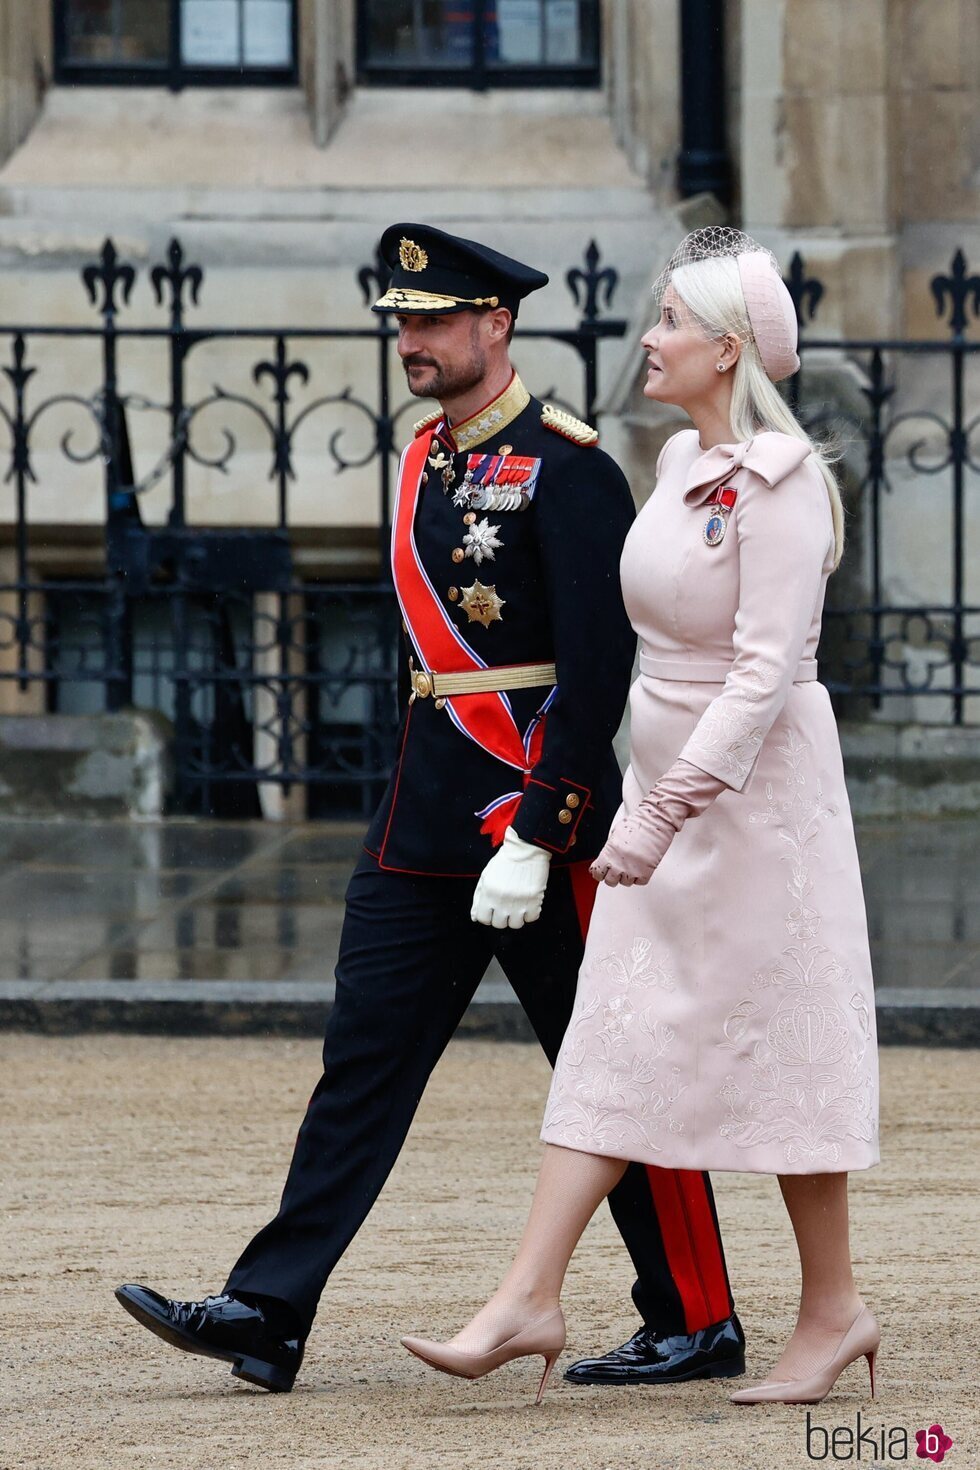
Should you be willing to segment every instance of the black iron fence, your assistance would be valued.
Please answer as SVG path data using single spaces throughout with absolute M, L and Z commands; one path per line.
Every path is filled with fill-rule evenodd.
M 980 382 L 967 372 L 977 361 L 980 342 L 966 337 L 970 323 L 980 317 L 980 275 L 971 272 L 962 250 L 955 251 L 948 272 L 932 276 L 929 285 L 935 312 L 948 334 L 935 339 L 829 339 L 801 332 L 801 371 L 789 386 L 790 401 L 814 432 L 839 442 L 852 525 L 852 548 L 832 582 L 821 647 L 821 676 L 844 711 L 956 724 L 980 722 L 980 607 L 976 582 L 970 585 L 971 535 L 977 536 L 976 503 L 971 517 L 971 477 L 979 473 Z M 803 329 L 813 321 L 825 292 L 821 281 L 808 277 L 802 256 L 795 254 L 786 279 Z M 829 359 L 839 365 L 844 359 L 857 370 L 852 382 L 859 408 L 838 391 L 827 394 L 807 369 Z M 838 390 L 846 378 L 840 371 L 836 376 Z
M 371 810 L 394 757 L 397 618 L 386 564 L 395 454 L 418 408 L 405 394 L 388 317 L 358 328 L 218 328 L 189 325 L 204 279 L 176 240 L 148 278 L 167 321 L 149 327 L 123 324 L 137 275 L 109 241 L 81 278 L 100 320 L 90 327 L 0 326 L 0 414 L 10 445 L 0 444 L 0 480 L 9 492 L 7 571 L 0 574 L 0 680 L 49 710 L 116 710 L 133 704 L 161 711 L 173 722 L 178 811 L 257 815 L 264 788 L 304 786 L 309 815 Z M 807 421 L 844 441 L 853 527 L 846 568 L 832 581 L 820 672 L 844 712 L 869 708 L 907 718 L 911 700 L 922 698 L 931 718 L 959 724 L 980 714 L 980 609 L 968 597 L 970 477 L 980 469 L 973 440 L 980 416 L 968 412 L 967 372 L 980 347 L 965 334 L 980 311 L 980 282 L 960 252 L 930 287 L 947 335 L 935 340 L 839 341 L 803 334 L 803 370 L 789 390 Z M 337 477 L 368 474 L 375 505 L 362 524 L 378 524 L 371 572 L 355 579 L 301 569 L 294 501 L 312 423 L 323 431 L 317 462 Z M 566 279 L 579 316 L 569 329 L 523 330 L 521 335 L 567 346 L 582 378 L 581 399 L 564 405 L 592 420 L 598 399 L 600 343 L 626 334 L 627 322 L 609 315 L 618 279 L 593 243 Z M 228 476 L 246 441 L 275 502 L 262 525 L 195 525 L 192 476 Z M 38 459 L 57 466 L 59 520 L 71 523 L 72 478 L 98 471 L 102 504 L 93 562 L 45 556 L 49 536 L 35 505 L 46 484 Z M 939 407 L 894 408 L 905 363 L 938 362 L 949 377 Z M 338 387 L 333 354 L 353 348 L 373 357 L 374 393 Z M 787 278 L 803 325 L 810 328 L 824 291 L 796 255 Z M 128 359 L 153 354 L 151 379 L 159 377 L 163 353 L 170 387 L 164 402 L 134 388 Z M 211 343 L 250 371 L 203 387 L 197 365 Z M 931 575 L 942 572 L 942 596 L 916 596 L 925 542 L 932 538 Z M 357 273 L 365 302 L 385 286 L 378 260 Z M 893 546 L 887 535 L 900 476 L 904 546 Z M 141 508 L 151 495 L 165 498 L 166 512 L 147 525 Z M 88 362 L 67 371 L 67 358 L 88 351 Z M 146 464 L 146 423 L 158 424 Z
M 101 320 L 91 327 L 1 326 L 0 419 L 9 433 L 9 458 L 0 440 L 0 483 L 11 486 L 9 572 L 0 576 L 0 679 L 58 711 L 117 710 L 134 704 L 159 710 L 173 722 L 178 811 L 258 815 L 263 786 L 307 787 L 307 812 L 370 811 L 381 793 L 394 753 L 397 618 L 387 565 L 395 453 L 421 409 L 405 392 L 390 317 L 372 317 L 364 328 L 198 328 L 186 320 L 198 302 L 204 275 L 175 240 L 148 278 L 168 321 L 151 327 L 122 324 L 137 276 L 108 240 L 99 259 L 81 271 L 84 287 Z M 350 581 L 298 569 L 292 498 L 297 486 L 297 448 L 318 422 L 326 441 L 318 459 L 335 477 L 370 470 L 376 501 L 364 509 L 363 524 L 378 526 L 371 573 Z M 521 337 L 562 343 L 574 356 L 582 387 L 577 404 L 540 384 L 546 397 L 592 419 L 597 401 L 600 343 L 625 334 L 627 323 L 608 314 L 618 278 L 592 243 L 565 279 L 580 317 L 569 329 L 524 329 Z M 101 468 L 104 554 L 93 576 L 51 571 L 46 529 L 33 509 L 43 478 L 36 467 L 42 440 L 49 460 L 55 419 L 62 522 L 73 523 L 71 480 Z M 274 496 L 273 514 L 255 526 L 194 524 L 188 501 L 194 472 L 228 475 L 247 441 Z M 209 344 L 223 344 L 251 368 L 244 387 L 195 387 L 195 363 Z M 152 350 L 166 354 L 169 393 L 162 403 L 126 384 L 122 357 Z M 368 397 L 335 385 L 330 353 L 353 344 L 374 356 L 374 392 Z M 71 371 L 91 375 L 84 388 L 40 392 L 46 378 L 66 379 L 65 355 L 89 345 L 100 361 Z M 385 288 L 384 267 L 378 258 L 356 275 L 366 304 Z M 154 462 L 138 475 L 135 439 L 156 419 Z M 147 525 L 141 506 L 164 491 L 167 513 Z M 325 352 L 321 392 L 310 361 Z

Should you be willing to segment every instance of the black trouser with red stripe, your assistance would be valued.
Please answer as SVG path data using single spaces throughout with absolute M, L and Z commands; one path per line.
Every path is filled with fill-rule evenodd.
M 329 1274 L 370 1211 L 398 1155 L 427 1082 L 494 955 L 508 977 L 550 1062 L 554 1061 L 570 1016 L 595 888 L 584 863 L 552 872 L 540 920 L 522 929 L 500 931 L 474 924 L 469 917 L 474 880 L 389 873 L 365 854 L 351 878 L 338 964 L 336 999 L 326 1028 L 323 1071 L 300 1129 L 278 1214 L 248 1245 L 229 1277 L 227 1291 L 286 1303 L 308 1329 Z M 665 1334 L 689 1333 L 730 1316 L 732 1300 L 708 1175 L 632 1165 L 609 1199 L 613 1214 L 639 1276 L 632 1297 L 646 1323 Z

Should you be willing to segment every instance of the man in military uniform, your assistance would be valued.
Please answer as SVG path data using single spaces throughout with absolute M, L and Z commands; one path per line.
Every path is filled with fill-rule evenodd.
M 299 1133 L 278 1214 L 247 1246 L 219 1297 L 174 1302 L 143 1286 L 120 1287 L 116 1297 L 139 1322 L 177 1347 L 233 1362 L 233 1374 L 274 1391 L 291 1389 L 324 1284 L 379 1194 L 404 1140 L 427 1081 L 494 955 L 506 973 L 550 1061 L 554 1060 L 569 1018 L 596 885 L 588 873 L 619 804 L 621 781 L 611 742 L 626 702 L 635 642 L 621 599 L 618 560 L 634 511 L 625 477 L 598 447 L 595 429 L 532 398 L 510 364 L 509 346 L 520 301 L 548 277 L 483 246 L 419 224 L 397 224 L 380 242 L 392 279 L 374 310 L 395 315 L 410 392 L 439 402 L 402 455 L 393 521 L 392 572 L 404 620 L 404 711 L 398 760 L 348 889 L 335 1001 L 324 1040 L 324 1069 Z M 632 1166 L 609 1202 L 639 1276 L 632 1295 L 645 1323 L 625 1347 L 568 1370 L 577 1382 L 664 1381 L 742 1372 L 744 1356 L 707 1175 Z

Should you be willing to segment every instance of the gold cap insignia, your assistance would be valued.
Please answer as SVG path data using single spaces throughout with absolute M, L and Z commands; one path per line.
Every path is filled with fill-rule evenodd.
M 428 264 L 428 256 L 425 250 L 416 243 L 402 236 L 399 251 L 399 260 L 404 269 L 411 272 L 422 272 Z

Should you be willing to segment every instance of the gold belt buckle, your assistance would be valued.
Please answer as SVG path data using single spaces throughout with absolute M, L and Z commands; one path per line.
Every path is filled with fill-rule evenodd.
M 413 669 L 411 673 L 411 681 L 413 690 L 412 701 L 417 697 L 425 698 L 431 696 L 433 692 L 433 679 L 430 673 Z

